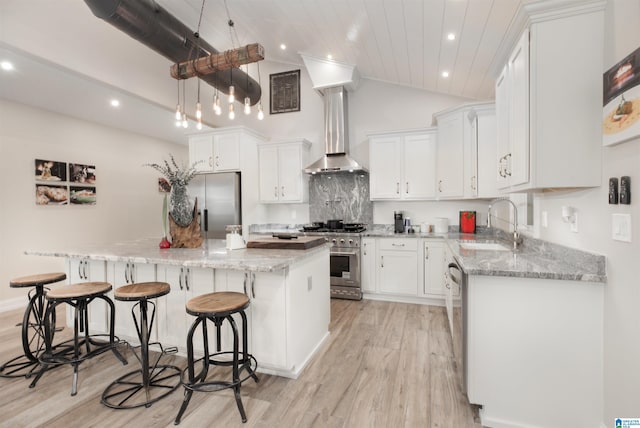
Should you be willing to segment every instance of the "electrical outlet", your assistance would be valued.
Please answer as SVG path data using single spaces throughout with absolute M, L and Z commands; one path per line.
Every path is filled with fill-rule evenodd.
M 626 242 L 631 242 L 632 231 L 631 228 L 631 214 L 612 214 L 612 239 L 619 241 Z

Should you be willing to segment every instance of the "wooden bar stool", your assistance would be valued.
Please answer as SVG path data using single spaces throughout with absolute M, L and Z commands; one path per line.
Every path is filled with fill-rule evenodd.
M 44 319 L 45 329 L 45 351 L 39 356 L 42 367 L 32 382 L 29 388 L 33 388 L 45 372 L 54 367 L 65 364 L 71 364 L 73 368 L 73 379 L 71 395 L 76 395 L 77 391 L 78 367 L 81 362 L 107 351 L 111 350 L 124 365 L 128 363 L 116 348 L 120 341 L 114 336 L 115 307 L 112 301 L 106 295 L 112 288 L 111 284 L 104 282 L 86 282 L 58 287 L 49 291 L 46 295 L 48 304 Z M 64 302 L 74 308 L 74 337 L 53 347 L 52 342 L 56 307 Z M 87 310 L 88 305 L 95 299 L 100 299 L 106 302 L 110 308 L 110 328 L 108 334 L 100 334 L 90 335 L 88 326 L 89 324 Z M 80 333 L 84 333 L 83 338 Z M 98 340 L 108 338 L 108 340 Z
M 255 373 L 257 362 L 255 358 L 248 353 L 247 338 L 247 318 L 244 311 L 250 304 L 248 296 L 242 293 L 232 292 L 215 292 L 196 297 L 188 301 L 186 305 L 186 313 L 197 317 L 189 330 L 187 340 L 187 351 L 188 365 L 184 371 L 188 371 L 188 381 L 183 381 L 185 396 L 181 407 L 174 423 L 178 425 L 190 401 L 193 391 L 212 392 L 230 388 L 234 390 L 235 400 L 243 422 L 247 420 L 240 394 L 240 385 L 251 376 L 257 384 L 259 380 Z M 208 371 L 211 365 L 232 367 L 232 380 L 207 380 Z M 233 334 L 233 351 L 221 351 L 221 327 L 224 320 L 229 321 Z M 201 359 L 194 361 L 193 336 L 196 329 L 200 324 L 202 328 L 204 355 Z M 211 321 L 216 326 L 217 338 L 217 352 L 209 355 L 207 321 Z M 242 350 L 239 349 L 239 340 L 237 327 L 232 315 L 237 313 L 241 315 L 242 321 Z M 202 362 L 202 369 L 196 376 L 194 364 Z M 232 359 L 214 359 L 228 354 L 232 354 Z M 240 379 L 240 373 L 243 369 L 247 372 L 246 376 Z
M 159 364 L 160 358 L 168 353 L 175 353 L 177 348 L 164 349 L 159 342 L 149 343 L 150 333 L 155 317 L 155 304 L 150 300 L 170 293 L 170 284 L 162 282 L 147 282 L 126 285 L 115 289 L 114 296 L 116 300 L 137 302 L 132 309 L 132 314 L 139 340 L 140 355 L 133 353 L 140 362 L 141 367 L 120 377 L 109 385 L 102 394 L 102 403 L 108 407 L 116 409 L 129 409 L 143 406 L 150 407 L 153 403 L 170 394 L 180 385 L 180 370 L 177 366 Z M 154 363 L 150 366 L 149 357 L 149 345 L 158 345 L 161 350 Z M 152 306 L 151 319 L 148 319 L 148 304 Z M 135 308 L 139 307 L 139 319 L 136 315 Z
M 47 290 L 46 285 L 66 280 L 66 273 L 52 273 L 38 274 L 12 279 L 10 283 L 10 288 L 20 288 L 33 287 L 28 294 L 28 303 L 22 320 L 22 338 L 23 354 L 11 359 L 0 367 L 0 377 L 29 377 L 39 367 L 39 357 L 45 348 L 44 317 L 47 305 L 45 294 Z M 53 323 L 55 326 L 55 311 L 53 315 Z M 52 334 L 56 331 L 52 328 Z

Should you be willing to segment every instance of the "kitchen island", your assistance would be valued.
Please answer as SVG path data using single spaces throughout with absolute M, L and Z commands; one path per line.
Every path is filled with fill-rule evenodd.
M 157 309 L 153 337 L 166 346 L 176 346 L 182 354 L 186 347 L 186 336 L 193 317 L 185 313 L 185 303 L 194 296 L 215 291 L 242 291 L 250 297 L 251 305 L 247 312 L 249 320 L 248 338 L 251 351 L 258 361 L 258 371 L 293 378 L 298 375 L 328 336 L 330 317 L 329 278 L 329 244 L 305 250 L 287 250 L 253 249 L 227 250 L 222 240 L 207 240 L 200 249 L 159 249 L 157 238 L 133 241 L 103 245 L 89 244 L 61 250 L 28 250 L 26 254 L 42 256 L 64 257 L 67 261 L 67 276 L 70 283 L 90 281 L 108 281 L 115 287 L 135 282 L 160 281 L 170 283 L 172 291 L 157 300 Z M 130 311 L 131 305 L 125 302 L 116 301 L 116 335 L 134 343 L 137 339 Z M 89 307 L 90 330 L 106 331 L 106 308 L 96 301 Z M 222 331 L 223 345 L 230 342 L 229 330 Z M 203 348 L 196 344 L 196 350 Z

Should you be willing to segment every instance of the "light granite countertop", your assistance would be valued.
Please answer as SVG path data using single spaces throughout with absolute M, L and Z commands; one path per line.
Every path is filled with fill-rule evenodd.
M 459 246 L 462 241 L 489 242 L 499 242 L 507 246 L 511 245 L 506 234 L 500 231 L 496 233 L 481 226 L 476 234 L 462 234 L 457 231 L 457 226 L 450 226 L 447 234 L 426 233 L 394 234 L 393 225 L 385 224 L 368 225 L 366 230 L 359 235 L 363 237 L 407 239 L 440 239 L 445 241 L 463 270 L 469 275 L 499 276 L 569 280 L 606 283 L 606 257 L 537 239 L 527 237 L 516 251 L 472 250 L 464 249 Z M 284 225 L 270 224 L 268 225 L 252 225 L 252 229 L 257 233 L 284 232 L 304 234 L 298 231 L 303 225 Z
M 327 244 L 305 250 L 242 249 L 234 250 L 226 250 L 224 240 L 206 240 L 201 248 L 191 249 L 159 249 L 158 244 L 158 239 L 154 238 L 107 244 L 92 244 L 76 245 L 71 248 L 55 250 L 28 250 L 24 253 L 30 255 L 77 258 L 84 258 L 112 262 L 121 262 L 159 264 L 220 269 L 225 269 L 260 272 L 271 272 L 286 269 L 291 265 L 307 258 L 319 255 L 328 250 L 331 246 Z

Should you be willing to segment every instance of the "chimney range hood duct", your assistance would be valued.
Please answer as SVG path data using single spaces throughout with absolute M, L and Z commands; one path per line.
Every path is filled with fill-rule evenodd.
M 324 116 L 325 156 L 305 168 L 304 172 L 312 174 L 346 171 L 350 172 L 366 170 L 361 165 L 347 154 L 348 146 L 348 114 L 347 93 L 343 86 L 323 88 L 324 98 Z
M 84 0 L 94 15 L 112 25 L 168 59 L 174 63 L 178 63 L 220 52 L 204 41 L 195 36 L 193 31 L 159 5 L 153 0 Z M 261 89 L 258 83 L 244 72 L 236 67 L 230 71 L 226 70 L 199 77 L 200 79 L 217 88 L 222 92 L 228 94 L 228 89 L 232 81 L 235 89 L 236 97 L 241 100 L 249 96 L 252 105 L 258 102 L 261 96 Z

